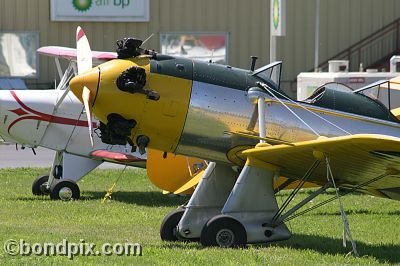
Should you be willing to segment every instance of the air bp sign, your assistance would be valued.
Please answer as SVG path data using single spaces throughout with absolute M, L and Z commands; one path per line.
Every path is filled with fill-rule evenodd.
M 149 0 L 51 0 L 51 17 L 52 21 L 130 21 L 149 21 Z
M 274 36 L 285 36 L 286 34 L 286 0 L 270 0 L 271 4 L 271 13 L 270 18 L 271 16 L 271 23 L 270 21 L 271 27 L 271 35 Z

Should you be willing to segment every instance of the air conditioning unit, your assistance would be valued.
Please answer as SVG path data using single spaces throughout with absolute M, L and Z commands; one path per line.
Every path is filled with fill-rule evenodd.
M 330 60 L 329 62 L 328 60 L 329 68 L 329 72 L 333 73 L 342 72 L 348 72 L 349 70 L 349 61 L 347 60 Z
M 400 72 L 400 56 L 398 55 L 394 55 L 396 56 L 392 56 L 390 60 L 390 72 L 392 73 L 396 72 Z

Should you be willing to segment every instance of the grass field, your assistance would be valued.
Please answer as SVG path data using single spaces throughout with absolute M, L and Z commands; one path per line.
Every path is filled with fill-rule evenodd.
M 203 248 L 199 243 L 163 243 L 159 237 L 159 227 L 164 215 L 186 201 L 185 197 L 171 197 L 163 195 L 147 180 L 144 170 L 131 169 L 126 171 L 118 184 L 111 201 L 101 205 L 101 200 L 106 189 L 111 186 L 122 170 L 96 170 L 86 177 L 80 184 L 82 200 L 70 202 L 51 201 L 48 197 L 35 197 L 31 195 L 31 183 L 38 174 L 46 173 L 46 169 L 31 169 L 0 169 L 0 182 L 2 189 L 0 193 L 0 265 L 36 265 L 75 264 L 96 265 L 100 264 L 111 265 L 148 265 L 153 264 L 170 265 L 256 265 L 277 264 L 281 265 L 360 264 L 400 264 L 400 202 L 387 200 L 363 195 L 347 195 L 343 200 L 353 234 L 361 257 L 345 256 L 351 250 L 349 242 L 347 248 L 342 248 L 342 223 L 338 205 L 336 201 L 291 221 L 288 225 L 294 234 L 290 240 L 267 245 L 250 245 L 245 249 Z M 143 248 L 143 255 L 134 257 L 120 256 L 78 256 L 71 260 L 64 256 L 41 257 L 37 256 L 10 256 L 5 253 L 2 246 L 7 239 L 23 239 L 29 243 L 62 242 L 63 239 L 79 243 L 80 239 L 97 244 L 127 242 L 140 243 Z M 299 200 L 309 194 L 309 190 L 304 190 L 298 196 Z M 333 195 L 329 194 L 316 199 L 311 205 Z M 278 201 L 283 201 L 287 194 L 278 196 Z

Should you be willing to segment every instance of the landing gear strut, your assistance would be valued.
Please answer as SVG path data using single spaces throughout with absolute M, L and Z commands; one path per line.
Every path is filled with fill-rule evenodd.
M 35 195 L 50 195 L 50 198 L 54 200 L 63 200 L 80 199 L 80 189 L 76 183 L 85 175 L 102 163 L 101 161 L 97 161 L 92 159 L 69 154 L 59 150 L 55 155 L 51 169 L 49 174 L 36 178 L 32 185 L 32 193 Z
M 228 166 L 214 163 L 209 164 L 199 184 L 185 208 L 183 215 L 176 227 L 176 238 L 189 240 L 200 239 L 201 244 L 205 246 L 216 246 L 228 248 L 243 247 L 248 243 L 269 242 L 288 239 L 292 235 L 284 223 L 273 225 L 272 221 L 279 208 L 277 204 L 273 187 L 273 179 L 277 176 L 278 172 L 272 165 L 270 169 L 254 167 L 252 162 L 248 162 L 239 175 Z
M 321 159 L 317 158 L 304 175 L 297 186 L 292 192 L 284 203 L 279 207 L 276 201 L 273 184 L 273 180 L 279 173 L 279 169 L 272 165 L 268 165 L 264 168 L 258 167 L 258 161 L 254 161 L 249 155 L 245 166 L 241 171 L 239 177 L 235 179 L 235 175 L 229 167 L 213 163 L 209 164 L 200 182 L 189 201 L 185 206 L 183 215 L 177 223 L 179 216 L 175 216 L 170 232 L 174 233 L 175 241 L 183 238 L 187 240 L 198 239 L 203 246 L 217 246 L 227 248 L 244 247 L 249 243 L 265 243 L 289 239 L 292 234 L 284 223 L 308 211 L 308 210 L 295 214 L 299 209 L 331 187 L 334 181 L 332 176 L 328 182 L 286 211 L 287 206 L 321 162 Z M 351 236 L 346 217 L 344 219 L 349 238 Z M 332 200 L 329 200 L 315 206 L 320 206 Z M 329 160 L 325 159 L 329 171 Z M 340 198 L 338 194 L 333 198 Z M 353 250 L 356 255 L 355 244 Z M 164 219 L 169 220 L 169 215 Z

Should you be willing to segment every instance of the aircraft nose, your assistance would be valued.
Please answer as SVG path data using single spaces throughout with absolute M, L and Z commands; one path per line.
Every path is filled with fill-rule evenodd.
M 100 71 L 98 67 L 96 67 L 84 73 L 80 74 L 76 76 L 70 80 L 69 85 L 71 90 L 78 98 L 82 103 L 83 101 L 82 96 L 84 87 L 87 87 L 89 89 L 90 93 L 89 102 L 93 105 L 96 97 L 99 85 L 100 79 Z

